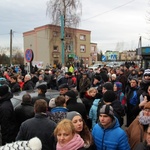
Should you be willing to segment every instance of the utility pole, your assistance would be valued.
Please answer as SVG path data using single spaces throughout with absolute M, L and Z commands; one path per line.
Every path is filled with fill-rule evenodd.
M 61 0 L 61 19 L 60 17 L 61 21 L 61 42 L 62 56 L 62 65 L 63 67 L 65 63 L 64 62 L 65 58 L 64 55 L 64 2 L 65 1 Z
M 10 65 L 12 65 L 12 28 L 10 31 Z

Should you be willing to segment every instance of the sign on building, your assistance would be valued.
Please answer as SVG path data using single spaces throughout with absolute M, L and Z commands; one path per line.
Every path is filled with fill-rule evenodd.
M 117 55 L 115 54 L 111 54 L 110 57 L 111 60 L 117 60 Z

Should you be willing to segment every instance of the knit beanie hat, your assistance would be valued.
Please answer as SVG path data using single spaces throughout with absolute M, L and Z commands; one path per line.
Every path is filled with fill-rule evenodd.
M 134 78 L 133 77 L 130 81 L 132 80 L 136 81 L 137 85 L 138 83 L 138 79 Z
M 72 120 L 75 116 L 80 116 L 82 118 L 81 114 L 76 111 L 70 111 L 72 112 L 67 112 L 66 119 Z
M 8 150 L 8 149 L 12 150 L 10 149 L 15 150 L 41 150 L 42 148 L 42 144 L 39 138 L 35 137 L 33 138 L 28 141 L 17 141 L 12 143 L 8 143 L 5 145 L 1 147 L 0 146 L 0 150 Z
M 150 69 L 146 69 L 144 72 L 144 76 L 148 75 L 149 77 L 150 73 Z
M 45 93 L 47 92 L 47 85 L 43 84 L 42 84 L 38 86 L 37 89 L 41 89 L 42 92 Z
M 0 86 L 0 96 L 2 96 L 6 95 L 9 91 L 9 87 L 7 85 L 4 85 Z
M 113 86 L 111 82 L 106 82 L 103 86 L 104 88 L 108 90 L 112 90 L 113 92 Z
M 110 76 L 116 78 L 116 74 L 113 74 Z
M 77 97 L 77 93 L 73 90 L 70 90 L 64 94 L 73 99 Z
M 101 80 L 101 76 L 100 75 L 96 75 L 95 74 L 94 79 L 97 79 L 99 82 Z
M 100 114 L 105 114 L 111 117 L 112 118 L 114 118 L 114 114 L 113 107 L 109 105 L 103 105 L 101 109 L 100 110 Z
M 106 102 L 114 102 L 112 101 L 116 100 L 116 96 L 115 92 L 111 90 L 107 90 L 103 95 L 103 100 Z
M 144 105 L 144 109 L 150 109 L 150 101 L 148 102 Z
M 55 98 L 51 98 L 53 99 L 50 99 L 49 103 L 49 107 L 52 108 L 56 107 L 55 100 Z

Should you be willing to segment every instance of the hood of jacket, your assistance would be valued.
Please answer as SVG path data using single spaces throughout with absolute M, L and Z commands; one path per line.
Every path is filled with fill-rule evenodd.
M 13 96 L 14 95 L 10 92 L 9 92 L 4 95 L 0 97 L 0 103 L 3 103 L 5 101 L 10 101 L 10 100 Z
M 94 107 L 95 106 L 98 106 L 98 102 L 99 104 L 100 99 L 95 99 L 93 102 Z
M 56 108 L 52 108 L 51 111 L 52 113 L 59 112 L 68 112 L 68 109 L 64 107 L 54 107 Z

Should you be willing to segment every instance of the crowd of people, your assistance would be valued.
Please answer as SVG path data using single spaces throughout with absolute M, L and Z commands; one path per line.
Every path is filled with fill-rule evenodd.
M 99 67 L 94 70 L 80 67 L 75 69 L 72 64 L 69 66 L 67 71 L 63 69 L 53 68 L 40 69 L 36 68 L 30 73 L 23 71 L 21 67 L 17 70 L 13 67 L 6 68 L 5 70 L 1 70 L 0 79 L 0 124 L 1 128 L 0 141 L 0 150 L 13 149 L 18 149 L 19 146 L 24 149 L 43 150 L 120 150 L 146 150 L 150 149 L 150 69 L 145 69 L 139 68 L 133 64 L 124 64 L 117 68 L 103 67 Z M 22 97 L 22 104 L 14 108 L 11 102 L 13 95 L 22 91 L 27 91 Z M 45 96 L 48 89 L 59 91 L 59 95 L 55 98 L 50 99 Z M 38 96 L 32 98 L 28 91 L 36 90 L 37 88 Z M 39 145 L 37 148 L 35 144 Z

